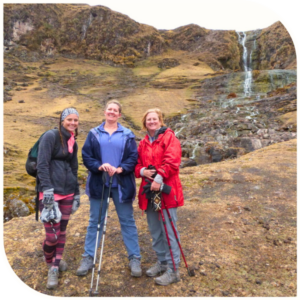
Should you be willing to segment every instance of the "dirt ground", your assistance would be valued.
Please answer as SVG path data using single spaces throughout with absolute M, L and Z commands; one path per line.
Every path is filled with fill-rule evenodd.
M 134 202 L 135 218 L 138 229 L 142 260 L 143 274 L 141 278 L 131 278 L 126 252 L 122 239 L 114 205 L 110 205 L 107 232 L 105 243 L 99 289 L 101 297 L 129 297 L 133 296 L 164 297 L 203 297 L 207 296 L 270 297 L 295 297 L 297 293 L 297 265 L 296 172 L 297 140 L 291 140 L 261 149 L 234 160 L 182 169 L 180 175 L 184 189 L 185 205 L 178 209 L 178 226 L 180 233 L 182 246 L 188 265 L 195 268 L 196 277 L 189 277 L 183 261 L 180 266 L 181 282 L 165 287 L 155 285 L 154 280 L 146 276 L 145 271 L 157 260 L 152 249 L 146 218 Z M 67 239 L 64 257 L 69 266 L 68 270 L 60 274 L 58 289 L 54 291 L 46 290 L 47 268 L 43 260 L 42 245 L 44 234 L 42 223 L 35 221 L 35 215 L 14 219 L 4 224 L 4 242 L 7 258 L 12 268 L 19 278 L 31 288 L 41 293 L 54 296 L 77 297 L 87 297 L 90 286 L 91 272 L 85 277 L 77 277 L 75 274 L 81 258 L 88 219 L 89 204 L 87 198 L 84 194 L 79 211 L 72 216 L 67 231 Z

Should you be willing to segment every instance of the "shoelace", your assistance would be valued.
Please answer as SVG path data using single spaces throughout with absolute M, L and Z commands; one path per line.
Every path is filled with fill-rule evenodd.
M 58 270 L 55 268 L 51 269 L 50 270 L 49 276 L 52 278 L 50 279 L 55 278 L 56 278 L 58 273 Z
M 132 266 L 135 267 L 139 266 L 140 264 L 140 262 L 138 260 L 134 259 L 132 261 Z

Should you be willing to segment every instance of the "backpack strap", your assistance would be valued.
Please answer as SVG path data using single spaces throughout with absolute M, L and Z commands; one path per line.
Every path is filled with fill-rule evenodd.
M 59 130 L 57 129 L 52 129 L 53 133 L 54 131 L 55 137 L 55 144 L 54 151 L 56 147 L 57 150 L 55 154 L 55 151 L 52 152 L 51 159 L 55 158 L 55 157 L 58 153 L 59 152 L 60 138 Z
M 38 184 L 39 180 L 37 175 L 36 180 L 36 190 L 35 205 L 35 217 L 36 221 L 40 220 L 38 219 L 39 211 L 39 194 L 38 190 L 37 186 L 38 188 Z

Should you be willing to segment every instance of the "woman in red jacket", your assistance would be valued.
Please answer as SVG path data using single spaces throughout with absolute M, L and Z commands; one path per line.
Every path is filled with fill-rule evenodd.
M 177 207 L 183 206 L 184 202 L 181 183 L 179 177 L 179 168 L 181 160 L 181 148 L 179 140 L 176 138 L 174 132 L 169 128 L 165 127 L 162 114 L 160 110 L 156 108 L 150 109 L 144 114 L 142 121 L 143 127 L 148 133 L 144 139 L 139 143 L 138 152 L 138 162 L 135 168 L 135 174 L 137 178 L 142 178 L 142 181 L 139 192 L 139 207 L 147 212 L 147 219 L 148 225 L 152 238 L 152 245 L 153 249 L 156 253 L 158 261 L 146 273 L 149 277 L 154 277 L 163 272 L 162 276 L 155 278 L 155 282 L 160 285 L 167 285 L 179 281 L 180 279 L 178 267 L 180 262 L 180 250 L 166 211 L 165 206 L 169 209 L 178 237 L 180 237 L 176 227 L 177 215 Z M 153 211 L 150 201 L 146 198 L 146 193 L 142 194 L 143 188 L 151 179 L 151 185 L 150 190 L 154 192 L 162 191 L 164 186 L 170 186 L 172 190 L 168 194 L 161 192 L 161 203 L 173 254 L 174 264 L 171 256 L 160 211 Z M 153 170 L 150 166 L 154 166 Z

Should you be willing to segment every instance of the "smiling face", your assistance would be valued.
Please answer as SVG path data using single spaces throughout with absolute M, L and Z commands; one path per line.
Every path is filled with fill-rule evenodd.
M 146 116 L 145 125 L 147 129 L 151 135 L 155 133 L 156 130 L 160 128 L 162 124 L 157 113 L 153 112 L 151 112 Z
M 117 122 L 118 118 L 122 117 L 121 116 L 121 114 L 119 110 L 119 106 L 117 104 L 113 103 L 112 103 L 107 106 L 105 111 L 104 112 L 105 117 L 106 121 L 111 122 Z
M 62 121 L 62 125 L 67 131 L 72 132 L 74 133 L 77 128 L 78 128 L 79 120 L 78 116 L 75 114 L 70 114 Z

